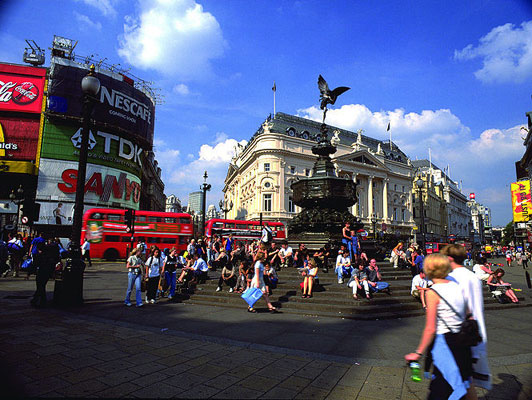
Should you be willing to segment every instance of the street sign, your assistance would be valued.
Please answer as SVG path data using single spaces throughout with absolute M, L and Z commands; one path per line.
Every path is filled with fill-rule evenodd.
M 21 220 L 21 221 L 23 224 L 27 224 L 29 221 L 28 217 L 27 216 L 23 216 Z

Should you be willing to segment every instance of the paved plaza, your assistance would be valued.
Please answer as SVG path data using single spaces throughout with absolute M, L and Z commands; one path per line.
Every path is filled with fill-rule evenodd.
M 291 314 L 247 313 L 244 305 L 240 309 L 167 302 L 165 298 L 159 304 L 127 308 L 123 303 L 127 278 L 122 263 L 97 263 L 86 272 L 85 287 L 86 305 L 78 309 L 34 309 L 28 306 L 35 283 L 18 278 L 3 279 L 0 283 L 2 377 L 6 380 L 3 386 L 6 396 L 41 397 L 264 398 L 425 399 L 428 381 L 413 383 L 401 357 L 416 347 L 424 321 L 423 317 L 375 321 L 362 321 Z M 481 397 L 487 399 L 532 399 L 532 352 L 530 307 L 486 312 L 490 360 L 495 385 L 489 393 L 479 390 Z M 514 267 L 507 271 L 507 280 L 524 289 L 518 294 L 530 302 L 532 291 L 525 287 L 523 269 Z M 54 286 L 51 281 L 48 287 L 50 293 Z

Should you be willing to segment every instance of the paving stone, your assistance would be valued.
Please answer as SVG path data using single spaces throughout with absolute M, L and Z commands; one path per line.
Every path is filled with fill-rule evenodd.
M 220 375 L 213 379 L 209 380 L 205 382 L 205 385 L 211 386 L 218 389 L 223 390 L 229 387 L 242 380 L 241 378 L 236 376 L 225 374 L 221 375 Z
M 186 361 L 190 366 L 194 367 L 202 365 L 208 363 L 212 361 L 212 358 L 209 356 L 205 356 L 207 355 L 203 356 Z
M 142 388 L 129 394 L 140 398 L 164 398 L 181 397 L 180 395 L 183 391 L 183 389 L 163 383 L 158 383 Z
M 194 387 L 195 385 L 202 384 L 208 380 L 208 378 L 195 374 L 193 374 L 187 371 L 180 374 L 176 376 L 173 376 L 172 380 L 167 383 L 175 386 L 179 387 L 185 390 L 188 390 Z
M 194 399 L 207 398 L 211 397 L 220 392 L 220 389 L 215 388 L 210 386 L 201 385 L 197 385 L 192 388 L 184 392 L 180 393 L 179 397 L 186 399 Z
M 25 374 L 35 380 L 43 379 L 48 377 L 57 376 L 61 377 L 62 374 L 71 370 L 71 369 L 61 364 L 53 362 L 48 363 L 43 366 L 32 369 L 25 370 Z M 31 363 L 27 366 L 31 368 Z
M 258 371 L 258 369 L 253 367 L 247 366 L 242 366 L 233 369 L 227 372 L 228 375 L 232 375 L 240 378 L 243 379 L 252 374 Z
M 298 376 L 303 377 L 309 379 L 314 379 L 316 378 L 324 371 L 326 367 L 324 368 L 319 368 L 311 367 L 310 364 L 309 364 L 294 373 L 295 376 Z
M 145 374 L 129 382 L 133 383 L 141 387 L 149 386 L 159 382 L 169 383 L 172 379 L 172 375 L 170 375 L 159 371 L 149 374 Z
M 96 357 L 89 356 L 88 357 L 76 358 L 74 358 L 70 360 L 66 360 L 62 361 L 62 364 L 73 369 L 77 369 L 86 367 L 99 365 L 102 361 L 95 358 Z
M 69 371 L 61 374 L 61 379 L 65 380 L 73 384 L 88 380 L 92 380 L 99 377 L 104 376 L 106 372 L 97 369 L 93 367 L 85 367 L 83 368 Z
M 216 394 L 211 398 L 232 399 L 254 399 L 258 398 L 265 393 L 259 391 L 247 388 L 241 387 L 232 386 Z
M 71 385 L 70 383 L 56 377 L 52 377 L 34 381 L 29 385 L 23 388 L 21 395 L 30 397 L 34 397 L 41 396 L 45 394 L 53 391 L 57 391 Z
M 294 376 L 290 376 L 290 377 L 281 382 L 279 385 L 281 387 L 287 388 L 292 390 L 301 391 L 306 388 L 311 384 L 312 380 L 310 379 Z
M 227 370 L 229 369 L 218 366 L 209 364 L 204 364 L 202 365 L 191 369 L 187 372 L 193 373 L 197 375 L 203 376 L 210 379 L 227 372 Z
M 278 380 L 256 374 L 249 376 L 236 384 L 236 386 L 240 386 L 260 391 L 264 393 L 268 391 L 278 384 L 279 382 Z
M 124 361 L 132 363 L 136 365 L 141 365 L 150 362 L 155 361 L 159 358 L 158 357 L 154 355 L 147 352 L 140 352 L 138 350 L 136 354 L 124 358 Z
M 146 362 L 148 363 L 143 363 L 136 366 L 128 369 L 130 371 L 136 373 L 140 375 L 149 374 L 153 372 L 160 371 L 161 371 L 166 368 L 165 366 L 156 362 Z
M 96 358 L 103 361 L 109 361 L 127 357 L 129 355 L 117 349 L 116 350 L 104 352 L 98 352 L 93 355 Z
M 84 397 L 93 396 L 97 393 L 109 387 L 109 386 L 103 383 L 96 380 L 90 380 L 71 385 L 57 391 L 67 398 L 78 397 Z
M 359 366 L 353 365 L 355 366 L 350 367 L 344 375 L 339 383 L 340 384 L 344 385 L 348 385 L 348 382 L 352 380 L 363 380 L 367 378 L 371 370 L 371 366 Z
M 330 391 L 331 390 L 322 389 L 315 387 L 308 387 L 304 389 L 294 398 L 299 399 L 325 399 L 329 393 Z
M 108 385 L 109 386 L 113 386 L 118 385 L 125 382 L 134 382 L 136 378 L 140 378 L 140 375 L 131 371 L 127 370 L 121 370 L 116 372 L 107 374 L 103 376 L 96 378 L 100 381 Z
M 135 366 L 136 365 L 131 362 L 129 362 L 124 359 L 117 359 L 119 360 L 114 360 L 102 363 L 95 365 L 95 369 L 96 368 L 105 372 L 111 373 L 117 371 L 127 369 Z
M 139 386 L 130 382 L 126 382 L 119 385 L 111 387 L 97 393 L 97 397 L 110 398 L 116 398 L 125 397 L 129 394 L 140 389 Z
M 335 386 L 333 390 L 332 389 L 326 398 L 329 400 L 337 400 L 352 399 L 356 398 L 356 397 L 359 392 L 362 385 L 361 383 L 360 387 L 346 386 L 339 385 Z
M 64 345 L 55 345 L 51 346 L 48 346 L 35 349 L 34 352 L 40 356 L 46 356 L 54 354 L 62 353 L 68 350 Z
M 298 392 L 297 390 L 293 390 L 289 389 L 278 386 L 273 388 L 262 396 L 259 398 L 268 399 L 291 399 L 295 398 L 296 395 L 297 397 Z
M 95 347 L 87 347 L 73 351 L 70 349 L 67 351 L 60 353 L 68 357 L 73 358 L 81 358 L 91 356 L 95 356 L 99 354 L 99 350 L 94 346 Z
M 165 366 L 165 368 L 172 367 L 181 363 L 186 362 L 186 361 L 182 359 L 179 355 L 173 355 L 167 357 L 158 359 L 157 362 Z
M 358 396 L 364 397 L 387 400 L 395 399 L 400 400 L 402 395 L 402 388 L 398 388 L 384 387 L 379 385 L 375 385 L 370 383 L 366 383 L 361 389 Z
M 168 374 L 172 376 L 181 374 L 181 373 L 186 371 L 192 368 L 193 367 L 185 363 L 181 363 L 170 367 L 165 368 L 162 372 L 166 374 Z

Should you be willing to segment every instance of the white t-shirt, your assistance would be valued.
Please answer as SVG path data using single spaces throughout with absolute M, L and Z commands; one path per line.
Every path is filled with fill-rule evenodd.
M 84 242 L 81 248 L 85 251 L 90 250 L 90 242 L 86 241 L 87 242 Z
M 193 269 L 197 271 L 205 272 L 208 271 L 208 266 L 204 260 L 200 258 L 199 258 L 194 262 L 193 267 Z
M 462 289 L 457 283 L 450 281 L 451 282 L 434 284 L 432 288 L 440 294 L 452 307 L 455 311 L 454 312 L 445 301 L 438 296 L 439 300 L 437 311 L 437 323 L 436 334 L 443 334 L 451 331 L 455 333 L 459 332 L 461 325 L 465 318 L 465 313 L 466 301 L 462 294 Z
M 343 257 L 343 255 L 338 255 L 336 263 L 337 266 L 344 265 L 350 263 L 350 258 L 348 257 Z
M 289 256 L 293 254 L 293 251 L 291 247 L 287 246 L 287 248 L 286 249 L 282 248 L 279 251 L 280 256 L 285 257 Z
M 160 268 L 162 268 L 163 262 L 161 257 L 155 258 L 157 257 L 149 257 L 147 261 L 146 260 L 146 265 L 148 268 L 148 277 L 155 277 L 160 276 Z
M 412 280 L 411 293 L 411 294 L 415 291 L 413 290 L 418 290 L 417 287 L 427 288 L 429 284 L 429 281 L 425 278 L 421 278 L 420 274 L 417 274 L 417 276 L 416 274 Z

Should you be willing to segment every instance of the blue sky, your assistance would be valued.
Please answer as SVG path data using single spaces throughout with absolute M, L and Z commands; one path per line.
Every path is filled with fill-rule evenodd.
M 167 194 L 176 194 L 187 204 L 187 193 L 199 189 L 204 169 L 208 170 L 213 187 L 207 202 L 216 204 L 222 195 L 221 190 L 234 144 L 238 141 L 248 140 L 267 115 L 273 111 L 272 84 L 275 79 L 277 87 L 277 111 L 318 119 L 317 75 L 321 74 L 334 86 L 343 85 L 352 87 L 327 116 L 329 123 L 353 130 L 364 129 L 366 135 L 385 140 L 387 122 L 391 122 L 393 140 L 412 158 L 428 158 L 429 147 L 435 163 L 442 168 L 450 164 L 451 178 L 463 181 L 464 193 L 475 192 L 478 201 L 491 207 L 494 224 L 506 224 L 511 218 L 509 183 L 515 178 L 514 163 L 523 153 L 521 125 L 526 124 L 525 112 L 532 110 L 532 4 L 527 0 L 489 1 L 308 1 L 80 0 L 4 0 L 0 5 L 2 24 L 0 31 L 0 61 L 20 63 L 26 39 L 33 39 L 42 47 L 49 48 L 54 34 L 78 40 L 76 55 L 90 55 L 124 67 L 161 90 L 166 102 L 156 108 L 155 149 L 162 167 Z

